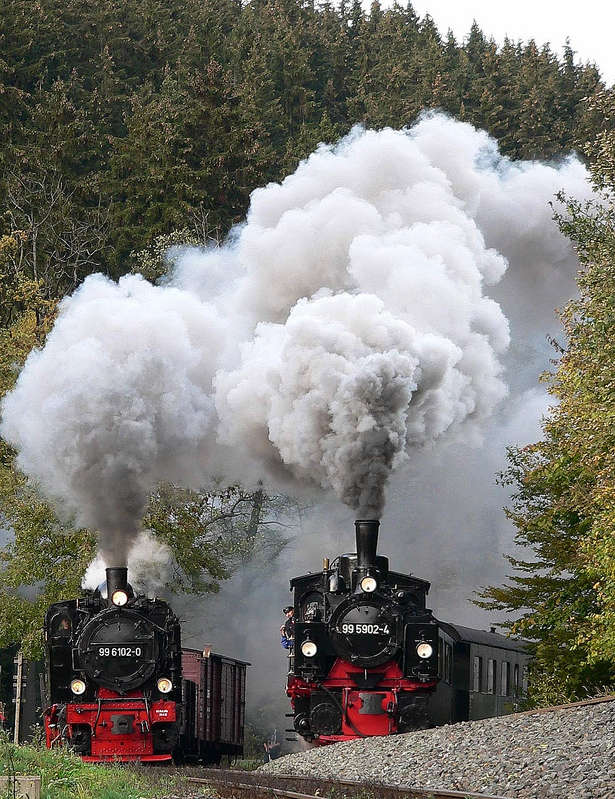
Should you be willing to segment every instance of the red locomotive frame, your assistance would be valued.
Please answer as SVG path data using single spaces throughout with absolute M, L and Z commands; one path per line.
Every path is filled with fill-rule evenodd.
M 69 703 L 61 709 L 56 703 L 47 709 L 44 716 L 47 749 L 61 744 L 62 738 L 73 739 L 74 728 L 86 726 L 90 730 L 91 740 L 91 755 L 82 755 L 83 760 L 89 762 L 119 761 L 124 762 L 136 761 L 159 762 L 172 760 L 172 754 L 154 754 L 154 738 L 152 726 L 158 723 L 176 723 L 178 719 L 177 704 L 173 701 L 158 700 L 149 703 L 140 691 L 132 691 L 124 698 L 106 688 L 99 688 L 97 702 Z M 64 736 L 63 731 L 65 724 L 67 728 Z
M 73 742 L 85 731 L 89 741 L 88 754 L 79 754 L 83 760 L 89 762 L 171 762 L 176 755 L 183 759 L 218 764 L 222 757 L 238 757 L 243 751 L 246 673 L 248 663 L 214 653 L 208 647 L 203 650 L 182 648 L 182 702 L 162 698 L 148 699 L 142 690 L 129 691 L 123 696 L 107 688 L 98 687 L 95 698 L 79 702 L 77 697 L 67 703 L 55 703 L 43 712 L 47 749 Z M 155 753 L 156 725 L 177 731 L 178 745 L 173 752 Z
M 342 710 L 342 725 L 340 734 L 332 735 L 321 734 L 312 742 L 316 745 L 322 745 L 364 737 L 388 735 L 398 732 L 397 713 L 399 695 L 430 691 L 435 688 L 437 681 L 425 683 L 411 680 L 404 677 L 398 664 L 394 661 L 373 669 L 364 669 L 338 658 L 324 681 L 317 683 L 311 683 L 293 675 L 289 676 L 287 694 L 291 700 L 291 705 L 295 711 L 295 699 L 299 697 L 309 697 L 312 691 L 326 689 L 335 693 L 339 699 Z M 381 678 L 376 687 L 367 691 L 358 688 L 352 677 L 353 673 L 364 677 L 366 670 L 368 675 L 377 673 Z M 375 713 L 362 712 L 366 695 L 381 696 L 379 712 Z

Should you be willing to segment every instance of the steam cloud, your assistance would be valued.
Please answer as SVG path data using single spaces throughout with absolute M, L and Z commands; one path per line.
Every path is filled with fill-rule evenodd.
M 137 594 L 148 593 L 152 595 L 165 592 L 167 588 L 167 580 L 174 561 L 172 551 L 166 544 L 155 538 L 149 530 L 141 530 L 128 552 L 127 563 L 131 585 Z M 106 573 L 107 563 L 100 552 L 86 570 L 82 583 L 83 587 L 89 589 L 95 589 L 106 582 Z
M 356 130 L 334 147 L 321 147 L 284 181 L 253 192 L 246 224 L 233 232 L 222 248 L 184 251 L 169 285 L 156 288 L 135 275 L 115 283 L 93 275 L 63 305 L 44 349 L 30 356 L 16 386 L 3 405 L 2 435 L 19 449 L 18 465 L 80 523 L 100 531 L 102 552 L 107 562 L 123 562 L 136 535 L 149 491 L 162 479 L 197 486 L 224 472 L 232 479 L 267 478 L 285 487 L 312 484 L 333 492 L 362 516 L 380 516 L 388 475 L 409 455 L 441 438 L 478 439 L 482 424 L 506 394 L 501 360 L 509 342 L 509 325 L 497 302 L 485 293 L 503 277 L 509 258 L 526 285 L 535 276 L 538 300 L 545 265 L 571 258 L 571 249 L 553 221 L 549 202 L 560 188 L 582 199 L 590 195 L 586 172 L 575 158 L 556 167 L 533 163 L 513 164 L 499 155 L 496 144 L 484 133 L 440 115 L 431 115 L 407 132 Z
M 154 287 L 136 275 L 123 278 L 117 285 L 100 275 L 94 275 L 72 296 L 61 303 L 59 316 L 43 350 L 31 353 L 14 391 L 6 397 L 3 408 L 2 435 L 19 448 L 18 465 L 38 481 L 45 492 L 76 518 L 77 523 L 100 531 L 102 554 L 107 564 L 125 563 L 128 551 L 136 538 L 150 488 L 159 481 L 171 478 L 181 480 L 197 451 L 203 447 L 215 421 L 211 387 L 223 330 L 214 310 L 184 291 Z

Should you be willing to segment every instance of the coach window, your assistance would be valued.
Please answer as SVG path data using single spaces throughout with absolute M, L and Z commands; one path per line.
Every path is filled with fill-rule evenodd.
M 510 663 L 507 661 L 503 661 L 501 665 L 501 677 L 500 696 L 509 696 L 510 692 Z
M 481 692 L 483 683 L 483 658 L 479 656 L 475 656 L 473 660 L 473 691 L 477 693 Z
M 528 666 L 524 665 L 522 669 L 522 686 L 523 696 L 527 695 L 528 687 L 528 681 L 529 675 L 528 670 Z
M 493 659 L 488 659 L 487 676 L 487 693 L 492 694 L 496 694 L 496 661 Z
M 519 693 L 519 664 L 515 662 L 513 670 L 513 695 L 518 697 Z

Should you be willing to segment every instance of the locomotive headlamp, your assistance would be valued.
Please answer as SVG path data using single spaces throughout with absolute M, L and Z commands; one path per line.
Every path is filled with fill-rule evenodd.
M 79 679 L 73 679 L 70 684 L 70 687 L 73 694 L 77 695 L 81 695 L 85 692 L 86 688 L 86 684 L 83 680 Z
M 377 587 L 377 583 L 376 579 L 370 576 L 366 576 L 361 580 L 360 585 L 361 589 L 366 593 L 370 593 L 375 591 Z
M 128 600 L 128 596 L 126 592 L 122 590 L 115 590 L 112 595 L 112 603 L 118 606 L 122 606 L 126 604 Z
M 425 659 L 431 657 L 433 653 L 432 645 L 426 642 L 421 642 L 423 643 L 418 644 L 416 648 L 417 653 L 420 658 Z
M 172 681 L 168 678 L 160 678 L 157 682 L 157 687 L 160 692 L 164 694 L 171 692 L 173 686 Z
M 309 640 L 305 640 L 301 645 L 301 650 L 302 654 L 306 657 L 314 657 L 318 650 L 317 645 L 313 642 Z

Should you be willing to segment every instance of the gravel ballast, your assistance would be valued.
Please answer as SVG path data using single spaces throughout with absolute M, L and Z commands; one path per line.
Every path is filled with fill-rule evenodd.
M 615 701 L 541 713 L 524 714 L 462 723 L 395 736 L 363 739 L 317 748 L 283 757 L 260 768 L 267 773 L 305 775 L 327 778 L 342 778 L 428 788 L 479 792 L 509 797 L 539 799 L 555 797 L 559 799 L 615 799 Z

